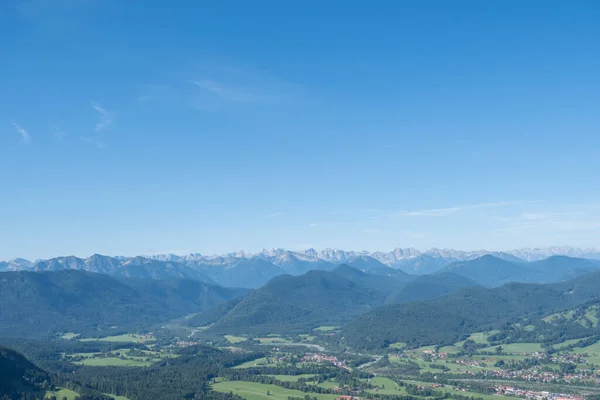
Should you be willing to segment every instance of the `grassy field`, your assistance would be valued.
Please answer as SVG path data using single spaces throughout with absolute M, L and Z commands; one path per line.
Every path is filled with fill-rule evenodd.
M 108 393 L 104 393 L 104 394 L 112 397 L 116 400 L 130 400 L 126 397 L 122 396 L 118 396 Z
M 286 343 L 293 343 L 289 340 L 284 338 L 272 336 L 270 337 L 266 337 L 256 338 L 255 340 L 259 341 L 260 343 L 267 344 Z
M 255 360 L 249 361 L 234 367 L 235 368 L 249 368 L 257 366 L 273 365 L 273 366 L 282 364 L 280 363 L 282 362 L 277 362 L 270 358 L 271 362 L 269 364 L 269 358 L 265 357 L 263 357 Z
M 144 354 L 142 355 L 130 355 L 130 349 L 123 349 L 112 352 L 113 357 L 105 357 L 103 353 L 76 353 L 65 356 L 65 359 L 79 365 L 94 366 L 147 366 L 166 358 L 175 358 L 177 355 L 165 352 L 158 352 L 146 350 L 137 350 Z
M 485 332 L 479 332 L 471 334 L 469 338 L 468 339 L 472 340 L 476 343 L 481 344 L 485 344 L 489 343 L 488 340 L 489 336 L 499 333 L 501 331 L 495 330 L 491 330 L 493 331 Z
M 233 344 L 242 342 L 247 341 L 247 338 L 239 336 L 229 335 L 224 335 L 225 339 L 227 339 L 228 342 Z
M 390 379 L 382 377 L 377 377 L 370 379 L 370 383 L 375 386 L 379 387 L 378 391 L 372 390 L 368 391 L 371 393 L 377 393 L 387 395 L 402 395 L 406 394 L 405 390 L 396 383 Z
M 316 375 L 310 374 L 303 374 L 299 375 L 268 375 L 278 380 L 286 382 L 295 382 L 299 380 L 301 378 L 311 378 L 315 376 Z
M 106 342 L 127 343 L 129 342 L 134 343 L 144 343 L 155 340 L 151 334 L 146 335 L 130 334 L 124 334 L 122 335 L 110 336 L 102 338 L 90 338 L 78 339 L 84 342 L 101 341 Z
M 388 347 L 391 349 L 400 349 L 406 347 L 406 343 L 402 342 L 397 342 L 392 344 Z
M 316 338 L 316 336 L 307 334 L 300 334 L 299 336 L 302 340 L 307 341 L 314 341 Z
M 242 397 L 247 400 L 287 400 L 290 396 L 303 398 L 307 394 L 320 400 L 335 400 L 339 396 L 332 394 L 327 394 L 307 393 L 297 390 L 286 389 L 275 385 L 271 385 L 252 382 L 238 381 L 223 381 L 212 385 L 213 390 L 224 393 L 234 392 L 233 393 Z
M 105 357 L 101 358 L 87 358 L 81 361 L 74 362 L 74 364 L 80 365 L 91 366 L 116 366 L 139 367 L 146 367 L 151 365 L 151 362 L 140 361 L 132 359 L 123 359 L 115 357 Z
M 334 331 L 340 328 L 337 326 L 320 326 L 312 330 L 316 331 L 320 331 L 323 332 Z
M 539 343 L 514 343 L 512 344 L 508 344 L 502 345 L 502 352 L 507 353 L 514 353 L 518 354 L 540 352 L 544 351 Z M 496 347 L 489 347 L 491 348 L 482 349 L 485 351 L 495 351 Z
M 60 338 L 66 340 L 70 340 L 75 338 L 79 336 L 79 334 L 71 332 L 68 332 L 61 335 Z
M 74 398 L 80 395 L 78 393 L 68 389 L 64 388 L 57 388 L 53 391 L 46 391 L 45 396 L 45 398 L 49 398 L 55 395 L 57 399 L 61 399 L 65 397 L 69 400 L 74 400 Z
M 439 352 L 443 352 L 451 354 L 454 353 L 458 353 L 462 350 L 458 347 L 456 346 L 444 346 L 439 349 Z
M 600 341 L 589 346 L 581 348 L 576 348 L 572 351 L 577 354 L 587 354 L 586 360 L 590 363 L 600 365 Z

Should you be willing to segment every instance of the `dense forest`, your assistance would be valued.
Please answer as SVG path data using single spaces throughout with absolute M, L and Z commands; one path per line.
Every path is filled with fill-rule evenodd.
M 56 332 L 76 330 L 81 333 L 89 333 L 95 335 L 112 334 L 115 328 L 134 330 L 150 327 L 158 323 L 188 314 L 204 310 L 244 293 L 245 290 L 224 288 L 197 281 L 182 279 L 154 280 L 118 279 L 105 275 L 73 270 L 38 273 L 21 271 L 0 273 L 0 336 L 14 336 L 42 338 Z
M 395 305 L 388 305 L 377 308 L 360 316 L 344 328 L 345 344 L 353 348 L 382 349 L 395 342 L 404 342 L 411 345 L 450 344 L 461 340 L 471 332 L 503 327 L 510 320 L 527 316 L 534 317 L 578 306 L 587 302 L 600 299 L 600 292 L 596 289 L 600 283 L 600 273 L 592 272 L 569 281 L 555 284 L 532 284 L 514 283 L 491 289 L 481 287 L 465 288 L 446 296 L 431 300 Z

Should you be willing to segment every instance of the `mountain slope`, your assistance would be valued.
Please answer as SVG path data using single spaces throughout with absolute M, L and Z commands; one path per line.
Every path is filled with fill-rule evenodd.
M 211 278 L 220 285 L 228 287 L 235 287 L 256 288 L 261 286 L 276 276 L 282 275 L 286 273 L 283 269 L 267 261 L 253 258 L 254 259 L 240 259 L 231 265 L 217 266 L 193 263 L 195 268 Z
M 600 293 L 597 289 L 600 284 L 600 272 L 593 272 L 566 282 L 550 284 L 536 284 L 514 283 L 491 289 L 480 287 L 466 288 L 436 299 L 418 302 L 380 307 L 358 317 L 344 328 L 345 343 L 351 347 L 376 349 L 385 347 L 393 342 L 403 342 L 415 345 L 453 343 L 461 339 L 468 333 L 501 325 L 512 318 L 530 315 L 540 315 L 553 311 L 559 311 L 590 301 L 600 299 Z
M 386 304 L 395 304 L 406 303 L 431 299 L 451 293 L 461 288 L 478 286 L 477 282 L 457 274 L 449 272 L 443 272 L 438 274 L 428 275 L 423 275 L 419 276 L 412 281 L 404 285 L 389 296 L 386 300 Z
M 461 275 L 485 286 L 497 286 L 511 282 L 538 282 L 543 280 L 542 274 L 538 271 L 533 270 L 524 265 L 518 265 L 504 260 L 491 255 L 485 255 L 473 260 L 458 262 L 454 263 L 443 269 L 444 272 L 450 272 Z
M 43 337 L 51 333 L 73 331 L 80 333 L 93 333 L 97 335 L 118 329 L 146 327 L 191 313 L 202 311 L 244 293 L 244 291 L 224 288 L 193 280 L 170 279 L 165 281 L 118 279 L 105 275 L 73 270 L 64 270 L 56 272 L 10 272 L 0 273 L 0 336 Z
M 386 295 L 396 291 L 408 281 L 413 278 L 401 271 L 391 269 L 392 273 L 388 275 L 376 274 L 370 272 L 364 272 L 345 264 L 343 264 L 331 271 L 335 274 L 358 284 L 362 286 L 376 291 Z M 375 271 L 380 272 L 382 268 L 375 268 Z
M 600 268 L 600 265 L 586 259 L 563 256 L 551 256 L 551 257 L 538 261 L 527 264 L 527 267 L 532 270 L 539 272 L 543 282 L 557 282 L 575 277 Z
M 370 309 L 374 306 L 384 303 L 385 294 L 339 275 L 332 271 L 311 271 L 301 276 L 284 275 L 274 278 L 264 286 L 245 296 L 241 300 L 218 307 L 218 311 L 209 310 L 210 319 L 203 315 L 193 318 L 188 322 L 192 325 L 198 325 L 212 319 L 214 323 L 209 330 L 216 332 L 242 332 L 268 330 L 272 333 L 285 331 L 298 327 L 316 326 L 327 323 L 339 323 L 346 320 L 350 317 Z
M 0 346 L 0 397 L 6 395 L 10 397 L 20 398 L 20 394 L 25 393 L 39 393 L 41 399 L 42 393 L 40 387 L 42 382 L 49 379 L 49 375 L 29 361 L 21 354 L 8 348 Z
M 137 257 L 128 260 L 110 274 L 128 278 L 162 280 L 170 278 L 192 279 L 203 282 L 216 283 L 210 278 L 204 274 L 180 263 L 168 261 L 151 260 L 143 257 Z

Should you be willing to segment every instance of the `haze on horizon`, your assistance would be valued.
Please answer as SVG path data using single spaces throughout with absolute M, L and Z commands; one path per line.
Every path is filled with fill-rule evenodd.
M 600 166 L 600 79 L 600 30 L 597 1 L 478 2 L 440 3 L 433 9 L 428 3 L 383 1 L 377 8 L 356 2 L 240 3 L 234 7 L 197 2 L 141 8 L 132 3 L 117 1 L 8 0 L 0 3 L 0 46 L 6 56 L 0 66 L 0 185 L 0 260 L 95 254 L 117 255 L 255 252 L 265 248 L 375 250 L 388 251 L 398 247 L 502 250 L 567 244 L 584 248 L 600 247 L 600 187 L 597 183 Z

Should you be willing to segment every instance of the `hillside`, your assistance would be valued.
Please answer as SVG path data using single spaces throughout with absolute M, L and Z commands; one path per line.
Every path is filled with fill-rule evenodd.
M 72 331 L 93 333 L 97 335 L 127 328 L 136 329 L 192 313 L 202 311 L 243 293 L 240 289 L 228 289 L 193 280 L 171 279 L 165 281 L 118 279 L 105 275 L 72 270 L 39 273 L 22 271 L 0 273 L 0 336 L 43 337 L 51 333 Z
M 564 256 L 552 256 L 548 258 L 527 264 L 527 267 L 532 270 L 538 272 L 542 275 L 541 279 L 545 282 L 557 282 L 569 279 L 586 273 L 595 270 L 600 269 L 600 265 L 592 261 L 580 258 Z
M 24 393 L 37 393 L 42 396 L 41 386 L 44 381 L 48 381 L 49 377 L 47 373 L 28 361 L 24 356 L 17 352 L 8 348 L 0 346 L 0 397 L 5 395 L 11 397 L 19 398 Z
M 144 279 L 163 280 L 173 278 L 190 279 L 209 283 L 216 284 L 213 280 L 206 275 L 183 264 L 177 262 L 152 260 L 141 257 L 136 257 L 125 262 L 109 273 L 114 276 L 138 279 Z
M 600 272 L 594 272 L 563 283 L 551 284 L 534 284 L 514 283 L 491 289 L 481 287 L 465 288 L 446 296 L 426 301 L 379 307 L 357 318 L 344 329 L 345 343 L 351 347 L 372 349 L 385 347 L 393 342 L 403 342 L 411 344 L 440 344 L 453 343 L 461 339 L 468 333 L 503 324 L 512 318 L 530 315 L 540 315 L 553 311 L 561 311 L 600 298 L 597 288 L 600 283 Z
M 396 291 L 413 278 L 401 271 L 392 270 L 396 272 L 385 275 L 378 272 L 384 272 L 380 268 L 376 268 L 374 273 L 369 270 L 368 272 L 364 272 L 345 264 L 343 264 L 332 270 L 334 274 L 356 283 L 362 286 L 376 291 L 386 295 Z
M 443 272 L 438 274 L 428 275 L 423 275 L 419 276 L 412 281 L 404 285 L 392 293 L 386 300 L 386 304 L 393 304 L 406 303 L 431 299 L 451 293 L 461 288 L 478 286 L 477 282 L 457 274 L 449 272 Z
M 209 321 L 214 323 L 209 330 L 216 332 L 246 332 L 252 330 L 271 330 L 271 333 L 287 331 L 295 327 L 306 327 L 329 323 L 337 324 L 383 303 L 386 294 L 339 275 L 336 271 L 312 271 L 300 276 L 285 275 L 274 278 L 264 286 L 245 296 L 241 300 L 230 302 L 207 312 L 210 318 L 202 314 L 190 320 L 190 325 L 197 325 Z M 349 267 L 344 267 L 345 272 L 363 273 Z
M 528 266 L 516 264 L 496 257 L 491 255 L 484 255 L 484 256 L 468 261 L 455 262 L 442 270 L 444 272 L 450 272 L 461 275 L 474 281 L 481 285 L 488 286 L 499 286 L 506 283 L 513 282 L 541 282 L 543 279 L 543 273 L 529 268 Z
M 216 266 L 196 263 L 192 264 L 194 268 L 206 275 L 219 284 L 223 286 L 232 287 L 257 288 L 263 285 L 271 279 L 275 277 L 287 273 L 283 269 L 267 261 L 259 259 L 240 259 L 230 265 L 222 266 Z

